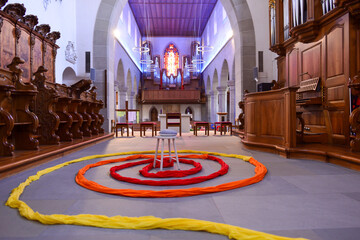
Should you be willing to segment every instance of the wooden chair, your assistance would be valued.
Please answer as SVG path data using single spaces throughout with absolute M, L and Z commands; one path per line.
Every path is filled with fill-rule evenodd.
M 229 121 L 225 121 L 223 122 L 215 122 L 214 127 L 215 127 L 214 129 L 214 133 L 216 136 L 216 130 L 217 126 L 220 126 L 220 133 L 222 136 L 223 130 L 225 135 L 227 131 L 227 127 L 229 130 L 231 136 L 232 134 L 232 123 Z
M 208 122 L 204 122 L 198 121 L 199 122 L 194 122 L 193 125 L 193 131 L 195 136 L 197 136 L 197 129 L 200 127 L 204 127 L 205 129 L 205 135 L 209 136 L 209 134 L 210 124 Z
M 155 137 L 157 134 L 157 126 L 156 128 L 157 123 L 155 122 L 141 122 L 140 125 L 140 135 L 142 138 L 142 133 L 143 133 L 145 137 L 145 133 L 146 129 L 151 128 L 152 132 L 152 137 L 154 137 L 154 131 L 155 133 Z
M 171 127 L 179 127 L 179 132 L 180 136 L 182 135 L 181 124 L 181 113 L 166 113 L 166 128 Z M 179 120 L 177 121 L 173 122 L 175 121 L 172 120 Z M 170 120 L 172 121 L 169 121 Z
M 121 132 L 121 136 L 123 136 L 123 132 L 126 127 L 127 130 L 127 137 L 129 137 L 129 128 L 131 128 L 132 132 L 132 136 L 134 136 L 134 132 L 133 125 L 132 123 L 116 123 L 115 127 L 116 137 L 118 137 L 118 128 L 120 128 Z

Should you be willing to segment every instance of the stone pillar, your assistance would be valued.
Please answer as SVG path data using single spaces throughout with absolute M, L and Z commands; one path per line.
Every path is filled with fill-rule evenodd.
M 126 105 L 125 106 L 126 101 L 127 93 L 128 88 L 124 86 L 119 86 L 119 105 L 120 109 L 125 109 Z M 126 122 L 126 116 L 122 116 L 120 119 L 120 122 Z
M 210 104 L 210 109 L 209 114 L 210 112 L 210 118 L 211 122 L 216 122 L 216 116 L 215 101 L 215 95 L 214 91 L 210 91 L 209 93 L 210 97 L 210 101 L 211 105 Z
M 235 114 L 236 110 L 235 97 L 235 80 L 230 80 L 232 81 L 228 81 L 228 85 L 230 94 L 230 101 L 229 112 L 229 121 L 233 122 L 231 123 L 234 124 L 235 124 L 235 118 L 236 118 Z
M 129 108 L 132 109 L 136 109 L 136 100 L 135 93 L 133 90 L 130 94 L 129 98 L 128 102 L 129 100 Z
M 219 103 L 218 104 L 218 111 L 221 112 L 227 112 L 226 105 L 226 91 L 227 87 L 225 86 L 220 86 L 216 88 L 218 92 Z
M 135 93 L 133 90 L 130 94 L 129 98 L 128 102 L 129 100 L 129 108 L 131 109 L 135 109 L 137 108 L 136 103 L 136 98 Z M 135 123 L 136 123 L 136 119 L 135 121 L 132 122 Z M 140 118 L 140 115 L 139 116 Z
M 209 93 L 205 96 L 207 96 L 207 117 L 206 121 L 211 122 L 211 112 L 212 114 L 211 109 L 211 102 L 212 104 L 211 98 L 211 94 Z

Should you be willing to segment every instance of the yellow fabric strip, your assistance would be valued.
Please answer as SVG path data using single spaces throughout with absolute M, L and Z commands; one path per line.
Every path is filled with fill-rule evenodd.
M 293 239 L 302 240 L 306 240 L 303 238 L 291 238 L 278 236 L 226 224 L 200 220 L 183 218 L 166 218 L 164 219 L 151 216 L 136 217 L 116 216 L 110 217 L 102 215 L 81 214 L 77 215 L 69 215 L 57 214 L 45 215 L 34 211 L 24 202 L 19 199 L 25 188 L 32 182 L 37 180 L 43 175 L 57 170 L 70 164 L 97 158 L 109 157 L 122 155 L 141 154 L 154 153 L 154 151 L 138 151 L 134 152 L 129 152 L 89 156 L 66 162 L 40 171 L 35 175 L 31 176 L 12 191 L 6 203 L 7 206 L 18 209 L 21 216 L 31 220 L 35 220 L 45 224 L 67 224 L 89 226 L 105 228 L 126 229 L 163 229 L 176 230 L 201 231 L 228 236 L 229 239 L 254 240 L 262 239 L 267 240 L 289 240 Z M 236 158 L 248 161 L 251 157 L 239 155 L 200 151 L 186 150 L 182 150 L 178 153 L 194 153 L 215 155 L 219 156 Z

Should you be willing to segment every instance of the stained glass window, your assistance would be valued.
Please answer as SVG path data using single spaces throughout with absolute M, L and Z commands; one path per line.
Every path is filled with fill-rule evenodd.
M 167 71 L 167 76 L 174 75 L 172 76 L 177 76 L 177 70 L 179 67 L 179 54 L 178 49 L 173 45 L 175 44 L 169 44 L 168 49 L 167 47 L 164 53 L 164 66 Z

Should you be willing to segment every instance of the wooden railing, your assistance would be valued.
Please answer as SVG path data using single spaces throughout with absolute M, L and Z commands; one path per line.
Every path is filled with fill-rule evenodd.
M 141 102 L 144 103 L 200 103 L 201 101 L 201 95 L 200 90 L 143 90 L 141 96 Z

